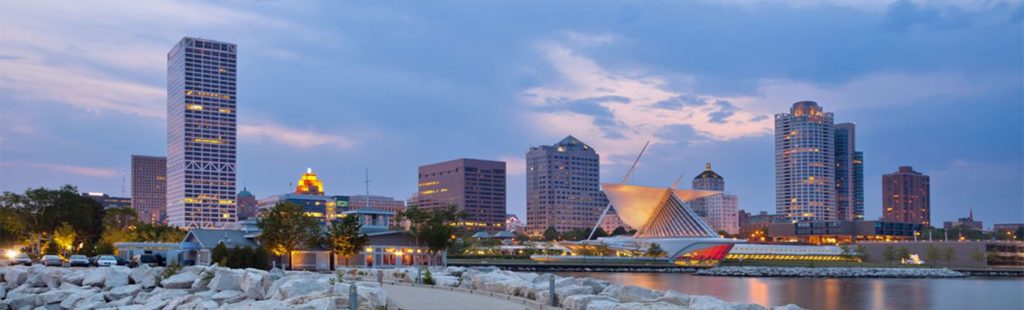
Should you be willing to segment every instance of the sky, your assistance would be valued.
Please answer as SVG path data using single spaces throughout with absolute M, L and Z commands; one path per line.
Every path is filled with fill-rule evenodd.
M 709 162 L 726 179 L 726 190 L 739 196 L 741 210 L 774 211 L 773 114 L 786 112 L 794 101 L 815 100 L 839 122 L 857 123 L 857 149 L 865 153 L 866 218 L 881 217 L 881 176 L 907 164 L 930 176 L 933 223 L 965 217 L 970 209 L 984 224 L 1024 222 L 1024 6 L 1021 1 L 751 1 L 152 1 L 142 5 L 113 1 L 3 1 L 0 11 L 0 190 L 20 192 L 28 188 L 75 184 L 81 190 L 130 195 L 130 155 L 166 154 L 166 52 L 185 35 L 238 44 L 238 182 L 259 197 L 288 192 L 308 166 L 319 174 L 329 195 L 361 194 L 367 190 L 364 173 L 369 169 L 369 193 L 405 199 L 416 192 L 418 165 L 466 157 L 507 161 L 508 211 L 525 217 L 525 154 L 531 146 L 552 144 L 571 134 L 594 147 L 601 156 L 601 181 L 618 183 L 646 140 L 652 144 L 629 181 L 635 185 L 668 186 L 681 174 L 689 180 Z

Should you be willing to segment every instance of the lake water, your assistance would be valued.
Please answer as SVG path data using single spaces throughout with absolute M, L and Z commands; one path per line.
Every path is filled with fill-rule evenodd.
M 829 310 L 836 309 L 1024 309 L 1024 279 L 1018 278 L 905 279 L 848 279 L 715 277 L 676 273 L 628 273 L 562 272 L 556 274 L 577 277 L 590 277 L 608 280 L 620 285 L 633 285 L 660 290 L 673 290 L 686 294 L 709 295 L 732 302 L 754 303 L 764 305 L 782 305 L 792 303 L 805 308 Z

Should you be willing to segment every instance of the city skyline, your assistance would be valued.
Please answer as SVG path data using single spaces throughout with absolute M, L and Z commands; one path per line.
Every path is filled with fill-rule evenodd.
M 481 12 L 458 10 L 442 13 L 422 7 L 402 8 L 361 7 L 372 12 L 365 26 L 343 29 L 358 24 L 356 16 L 333 17 L 316 11 L 346 11 L 336 7 L 283 9 L 278 3 L 238 6 L 202 3 L 163 3 L 170 13 L 192 6 L 224 14 L 225 24 L 192 18 L 175 20 L 147 10 L 124 8 L 137 17 L 84 27 L 94 20 L 75 13 L 58 21 L 29 4 L 5 4 L 3 66 L 0 125 L 0 154 L 3 160 L 0 190 L 18 192 L 30 187 L 76 184 L 80 191 L 117 193 L 130 169 L 129 154 L 166 154 L 165 51 L 185 35 L 239 43 L 239 158 L 237 188 L 247 187 L 257 198 L 289 191 L 296 171 L 312 166 L 326 178 L 324 186 L 338 193 L 363 193 L 365 168 L 371 170 L 370 194 L 404 198 L 416 191 L 416 166 L 463 156 L 508 162 L 508 211 L 525 219 L 525 149 L 574 135 L 601 152 L 601 182 L 618 181 L 646 139 L 653 143 L 629 183 L 641 185 L 669 184 L 683 171 L 692 178 L 708 160 L 730 180 L 730 188 L 748 212 L 774 211 L 771 116 L 799 100 L 814 100 L 836 114 L 835 123 L 857 123 L 857 151 L 864 151 L 865 220 L 881 217 L 881 175 L 908 165 L 931 177 L 933 224 L 958 218 L 968 209 L 987 223 L 1021 222 L 1024 216 L 1021 88 L 1020 17 L 994 6 L 898 3 L 879 7 L 768 4 L 752 5 L 706 3 L 641 7 L 587 7 L 574 20 L 537 22 L 523 31 L 500 27 L 509 17 L 488 14 L 478 33 L 495 34 L 485 37 L 460 33 L 458 18 Z M 752 50 L 772 39 L 793 44 L 776 44 L 761 52 L 715 57 L 729 46 L 711 42 L 698 51 L 686 46 L 694 40 L 708 41 L 735 28 L 699 16 L 710 10 L 721 10 L 740 27 L 804 15 L 824 29 L 821 33 L 786 23 L 771 23 L 763 40 L 749 34 L 724 41 Z M 707 35 L 681 29 L 663 30 L 669 13 L 706 27 Z M 847 43 L 832 39 L 831 29 L 857 33 L 857 50 L 843 51 Z M 817 42 L 827 53 L 790 57 L 801 42 Z M 70 4 L 59 12 L 110 10 L 110 5 Z M 266 37 L 249 35 L 244 28 L 265 22 L 276 29 L 264 29 Z M 976 47 L 965 51 L 949 45 L 943 37 L 951 37 Z M 80 31 L 103 33 L 104 37 L 90 42 Z M 933 11 L 964 12 L 960 20 Z M 554 13 L 566 8 L 537 9 L 538 13 Z M 876 45 L 864 41 L 873 34 L 880 36 Z M 306 31 L 304 36 L 288 37 L 295 29 Z M 411 45 L 424 57 L 409 57 Z M 849 62 L 850 55 L 864 55 L 865 60 Z M 663 31 L 670 39 L 651 35 Z

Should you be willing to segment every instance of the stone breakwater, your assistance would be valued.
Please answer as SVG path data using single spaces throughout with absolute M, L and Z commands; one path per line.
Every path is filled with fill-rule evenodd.
M 792 267 L 752 267 L 718 267 L 697 271 L 696 275 L 715 276 L 754 277 L 797 277 L 820 278 L 950 278 L 967 276 L 965 274 L 945 268 L 844 268 L 840 267 L 818 268 Z
M 431 275 L 437 286 L 450 287 L 482 291 L 524 298 L 539 304 L 548 304 L 550 295 L 550 281 L 554 279 L 556 303 L 564 309 L 577 310 L 702 309 L 725 309 L 764 310 L 768 309 L 789 310 L 803 309 L 795 305 L 788 305 L 769 308 L 754 304 L 732 303 L 708 296 L 688 295 L 673 291 L 657 291 L 635 286 L 623 286 L 592 278 L 561 277 L 547 273 L 543 274 L 507 271 L 494 267 L 448 267 L 431 269 Z M 420 277 L 418 269 L 410 269 L 383 270 L 385 281 L 411 282 Z M 375 275 L 377 270 L 358 269 L 343 271 L 349 274 L 360 274 Z
M 281 270 L 233 269 L 215 266 L 188 266 L 174 272 L 161 267 L 139 267 L 130 269 L 125 267 L 70 268 L 35 266 L 0 267 L 0 310 L 49 309 L 124 309 L 128 310 L 163 309 L 347 309 L 350 285 L 357 286 L 359 309 L 373 310 L 384 308 L 387 294 L 378 283 L 367 281 L 338 281 L 336 275 L 305 272 L 286 272 Z

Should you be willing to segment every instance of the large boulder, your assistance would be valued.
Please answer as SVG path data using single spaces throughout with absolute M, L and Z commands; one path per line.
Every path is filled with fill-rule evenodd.
M 277 286 L 275 291 L 271 292 L 272 299 L 283 300 L 304 295 L 319 293 L 324 291 L 330 288 L 329 285 L 308 277 L 299 276 L 298 276 L 281 279 L 281 284 Z
M 105 302 L 103 295 L 91 290 L 84 290 L 73 293 L 62 301 L 59 306 L 63 309 L 89 309 L 94 308 Z
M 138 293 L 142 290 L 142 286 L 138 284 L 131 285 L 126 285 L 122 286 L 114 287 L 107 291 L 103 293 L 104 297 L 109 301 L 113 301 L 122 299 L 129 296 L 133 296 Z
M 63 274 L 62 277 L 62 283 L 69 283 L 78 286 L 83 286 L 83 280 L 85 279 L 87 272 L 79 270 L 76 270 L 71 272 Z
M 220 291 L 229 290 L 240 291 L 241 289 L 240 283 L 241 277 L 241 273 L 237 271 L 225 268 L 219 268 L 214 272 L 214 276 L 208 284 L 208 289 Z
M 590 287 L 574 285 L 559 287 L 555 289 L 556 301 L 559 305 L 563 305 L 567 297 L 579 295 L 592 295 L 592 290 Z M 535 294 L 537 301 L 547 304 L 550 299 L 550 288 L 545 290 L 538 290 Z
M 151 272 L 153 268 L 146 264 L 142 264 L 130 270 L 129 277 L 131 279 L 132 283 L 139 284 L 149 272 Z
M 235 290 L 223 290 L 225 291 L 220 291 L 210 296 L 210 299 L 221 304 L 228 303 L 233 303 L 238 302 L 244 300 L 247 296 L 243 292 Z
M 667 303 L 657 302 L 630 302 L 628 303 L 622 303 L 614 306 L 611 310 L 679 310 L 688 309 L 679 306 Z M 730 309 L 727 307 L 723 308 L 714 308 L 717 309 Z
M 34 287 L 24 284 L 7 292 L 6 299 L 12 299 L 27 295 L 31 296 L 35 296 L 39 294 L 47 292 L 49 288 L 41 287 Z
M 605 290 L 600 293 L 600 295 L 610 296 L 619 300 L 624 303 L 647 301 L 656 299 L 662 296 L 662 293 L 641 287 L 635 286 L 631 286 L 609 285 Z
M 6 284 L 4 283 L 0 283 L 0 300 L 2 300 L 7 297 L 5 296 L 7 295 Z
M 160 283 L 164 288 L 175 289 L 184 289 L 191 288 L 193 284 L 197 279 L 197 275 L 191 272 L 183 272 L 162 280 Z
M 129 283 L 129 273 L 132 271 L 128 268 L 123 266 L 114 266 L 108 267 L 110 271 L 104 281 L 104 288 L 108 289 L 128 285 Z
M 277 300 L 263 300 L 261 301 L 245 301 L 237 303 L 226 305 L 220 309 L 227 310 L 249 310 L 253 309 L 268 310 L 289 310 L 294 308 L 283 301 Z
M 61 302 L 73 294 L 80 292 L 73 290 L 53 290 L 37 295 L 40 300 L 40 304 L 52 304 Z
M 10 287 L 16 287 L 22 284 L 27 280 L 28 276 L 28 272 L 26 267 L 20 266 L 12 266 L 4 269 L 4 279 Z
M 248 298 L 257 300 L 264 299 L 274 281 L 271 278 L 270 274 L 266 271 L 255 269 L 246 269 L 242 275 L 239 282 L 240 289 Z
M 36 307 L 42 305 L 41 301 L 38 296 L 32 295 L 22 295 L 12 298 L 8 298 L 0 302 L 0 308 L 8 308 L 15 310 L 27 309 L 31 309 Z
M 113 270 L 109 267 L 101 267 L 97 268 L 94 268 L 87 272 L 83 279 L 81 286 L 90 286 L 101 287 L 104 285 L 106 278 Z
M 604 301 L 613 302 L 617 303 L 618 301 L 613 298 L 608 296 L 592 295 L 575 295 L 573 296 L 569 296 L 564 299 L 562 303 L 562 307 L 569 310 L 588 310 L 587 305 L 592 303 L 596 301 Z
M 144 288 L 152 288 L 157 286 L 164 269 L 161 267 L 150 267 L 147 265 L 141 265 L 131 270 L 129 277 L 133 283 L 141 285 Z
M 59 271 L 59 269 L 54 269 L 48 268 L 42 265 L 34 265 L 28 268 L 28 276 L 26 280 L 27 284 L 34 287 L 47 287 L 47 286 L 43 278 L 50 273 Z

